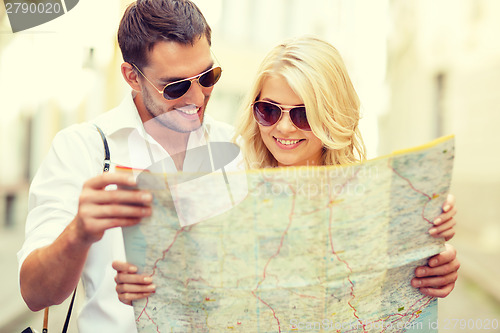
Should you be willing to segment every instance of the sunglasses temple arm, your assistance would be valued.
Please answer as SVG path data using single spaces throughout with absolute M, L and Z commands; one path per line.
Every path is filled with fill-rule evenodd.
M 211 53 L 215 59 L 216 63 L 219 67 L 221 67 L 221 63 L 220 62 L 215 54 L 211 48 L 210 51 Z
M 149 80 L 135 64 L 132 64 L 132 66 L 136 68 L 139 72 L 156 91 L 158 91 L 158 93 L 163 95 L 163 91 L 162 90 L 158 90 L 154 84 Z

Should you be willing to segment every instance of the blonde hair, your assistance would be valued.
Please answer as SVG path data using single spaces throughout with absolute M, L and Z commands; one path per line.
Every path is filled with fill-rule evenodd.
M 242 138 L 241 147 L 248 168 L 260 168 L 277 166 L 277 161 L 269 151 L 262 140 L 257 122 L 253 119 L 252 103 L 258 99 L 265 79 L 270 76 L 282 76 L 291 88 L 303 102 L 306 108 L 307 115 L 312 131 L 323 143 L 322 165 L 350 164 L 365 159 L 365 147 L 359 131 L 358 124 L 360 117 L 360 101 L 348 75 L 345 65 L 339 53 L 331 44 L 314 37 L 305 36 L 286 41 L 273 48 L 260 65 L 257 77 L 252 88 L 244 102 L 236 132 Z

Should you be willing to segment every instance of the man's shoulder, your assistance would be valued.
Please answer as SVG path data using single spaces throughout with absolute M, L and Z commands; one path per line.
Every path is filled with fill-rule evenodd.
M 89 120 L 79 123 L 71 125 L 61 130 L 57 134 L 57 136 L 67 137 L 68 136 L 87 136 L 97 132 L 96 126 L 102 129 L 105 134 L 112 133 L 124 127 L 130 127 L 134 125 L 135 117 L 133 105 L 133 100 L 128 96 L 123 99 L 123 101 L 113 108 L 102 113 Z M 122 120 L 126 117 L 126 122 Z
M 82 159 L 86 159 L 90 160 L 99 159 L 102 154 L 102 139 L 96 127 L 91 122 L 83 122 L 85 123 L 73 124 L 61 130 L 57 133 L 52 141 L 51 149 L 55 154 L 61 158 L 82 162 Z
M 55 136 L 54 141 L 61 141 L 67 140 L 71 138 L 75 139 L 78 138 L 84 139 L 88 138 L 90 133 L 97 132 L 96 127 L 90 122 L 83 122 L 81 123 L 73 124 L 60 130 Z

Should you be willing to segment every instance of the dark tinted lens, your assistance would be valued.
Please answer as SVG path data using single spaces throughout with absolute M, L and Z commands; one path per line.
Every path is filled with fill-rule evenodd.
M 307 119 L 305 107 L 298 107 L 290 110 L 290 117 L 292 121 L 299 129 L 309 131 L 311 130 L 310 126 Z
M 186 93 L 189 89 L 191 85 L 191 81 L 187 80 L 176 82 L 174 83 L 166 86 L 163 91 L 163 95 L 165 99 L 176 99 L 180 97 Z
M 255 102 L 254 105 L 254 115 L 258 123 L 264 126 L 270 126 L 276 123 L 280 119 L 281 113 L 281 109 L 277 106 L 269 103 L 263 102 Z
M 219 79 L 221 75 L 221 68 L 219 67 L 215 67 L 209 71 L 204 74 L 200 76 L 199 81 L 200 85 L 207 88 L 213 86 Z

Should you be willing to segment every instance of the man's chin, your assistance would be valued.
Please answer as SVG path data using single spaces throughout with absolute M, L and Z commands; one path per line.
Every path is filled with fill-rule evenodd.
M 172 114 L 164 114 L 154 118 L 155 121 L 165 127 L 176 132 L 183 133 L 187 133 L 192 132 L 197 130 L 201 127 L 203 122 L 203 118 L 200 118 L 199 115 L 195 114 L 194 117 L 186 117 L 183 115 L 176 114 L 174 118 Z

